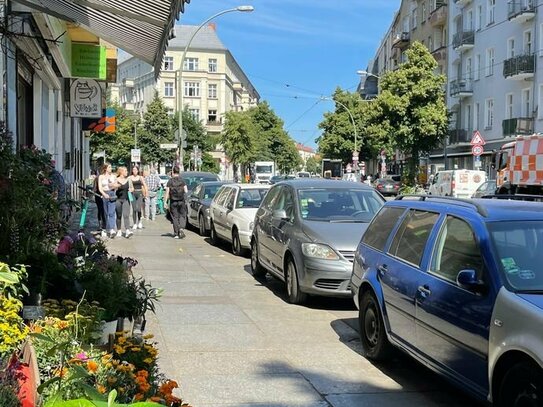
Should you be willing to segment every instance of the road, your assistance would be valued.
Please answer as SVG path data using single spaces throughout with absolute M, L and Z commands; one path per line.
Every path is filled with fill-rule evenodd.
M 477 404 L 421 365 L 399 353 L 392 362 L 375 365 L 362 357 L 357 331 L 357 312 L 351 300 L 312 298 L 303 307 L 286 303 L 284 285 L 269 276 L 263 285 L 252 278 L 248 258 L 232 256 L 227 244 L 215 248 L 205 239 L 189 231 L 185 240 L 172 239 L 169 224 L 161 217 L 155 222 L 149 222 L 130 239 L 121 238 L 108 241 L 109 252 L 136 258 L 139 262 L 135 272 L 165 291 L 156 314 L 148 317 L 147 332 L 154 333 L 161 353 L 160 365 L 164 373 L 180 382 L 180 396 L 195 407 L 235 407 L 262 406 L 278 407 L 425 406 L 469 406 Z

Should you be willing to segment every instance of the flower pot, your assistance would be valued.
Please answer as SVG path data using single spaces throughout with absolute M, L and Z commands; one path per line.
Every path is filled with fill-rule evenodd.
M 117 325 L 118 321 L 116 320 L 112 320 L 114 321 L 102 321 L 102 331 L 100 339 L 98 344 L 101 345 L 105 345 L 109 343 L 109 339 L 110 335 L 115 335 L 115 333 L 117 329 Z

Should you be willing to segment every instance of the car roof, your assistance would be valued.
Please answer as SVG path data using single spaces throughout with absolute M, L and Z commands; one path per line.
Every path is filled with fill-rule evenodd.
M 199 176 L 209 176 L 218 177 L 218 175 L 214 173 L 209 172 L 191 171 L 185 171 L 180 174 L 182 177 L 185 176 L 192 176 L 190 177 Z
M 225 184 L 229 184 L 231 182 L 225 181 L 204 181 L 200 183 L 197 185 L 210 186 L 220 186 Z
M 420 200 L 408 196 L 398 200 L 390 201 L 385 203 L 385 207 L 390 206 L 402 207 L 432 211 L 435 210 L 443 211 L 445 209 L 452 214 L 472 213 L 481 216 L 485 222 L 506 221 L 543 220 L 543 202 L 532 202 L 516 200 L 494 199 L 459 199 L 447 197 L 430 197 L 426 196 Z
M 268 189 L 272 186 L 271 185 L 265 184 L 251 184 L 231 183 L 226 183 L 224 184 L 228 184 L 231 186 L 237 187 L 241 189 Z
M 313 188 L 318 189 L 322 188 L 337 189 L 353 189 L 370 190 L 374 191 L 374 188 L 363 183 L 353 183 L 352 181 L 334 180 L 310 178 L 301 178 L 297 179 L 281 181 L 275 185 L 289 185 L 295 189 L 309 189 Z

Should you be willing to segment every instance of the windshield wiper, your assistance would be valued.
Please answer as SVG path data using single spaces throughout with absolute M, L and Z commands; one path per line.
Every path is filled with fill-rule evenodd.
M 333 223 L 367 223 L 369 222 L 364 220 L 348 219 L 342 219 L 338 220 L 331 220 L 328 222 Z
M 516 293 L 519 294 L 543 294 L 543 289 L 536 289 L 532 290 L 517 290 Z

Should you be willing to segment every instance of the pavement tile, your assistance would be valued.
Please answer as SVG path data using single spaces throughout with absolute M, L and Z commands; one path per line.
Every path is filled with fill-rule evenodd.
M 334 407 L 377 407 L 422 407 L 461 407 L 476 406 L 475 402 L 470 400 L 460 401 L 451 400 L 451 394 L 446 392 L 438 393 L 440 392 L 418 393 L 403 392 L 399 393 L 363 394 L 344 394 L 330 395 L 326 396 L 326 400 Z
M 156 314 L 159 319 L 168 320 L 169 327 L 177 325 L 218 325 L 249 324 L 252 322 L 238 307 L 230 304 L 177 304 L 163 303 L 157 310 Z

